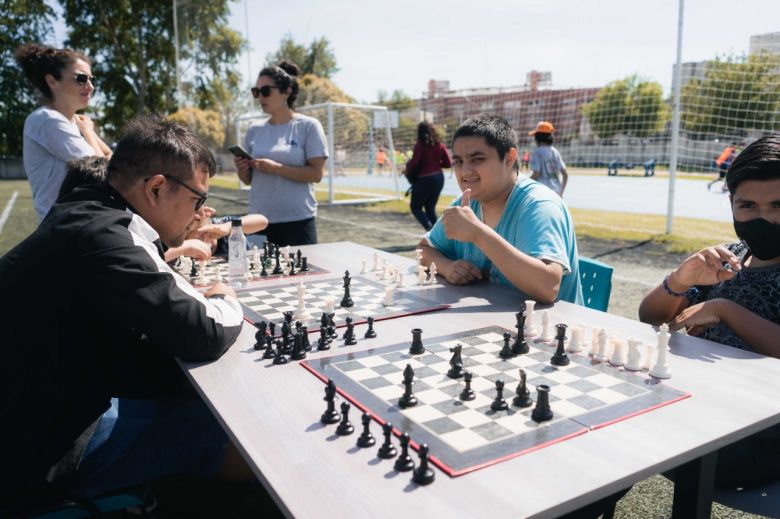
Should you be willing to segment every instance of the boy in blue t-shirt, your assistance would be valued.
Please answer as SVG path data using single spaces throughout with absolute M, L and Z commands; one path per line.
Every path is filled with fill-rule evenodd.
M 426 266 L 433 262 L 448 282 L 455 284 L 467 284 L 484 278 L 516 288 L 535 301 L 545 304 L 560 300 L 583 304 L 579 274 L 576 239 L 570 215 L 561 198 L 540 184 L 524 177 L 518 179 L 516 147 L 513 130 L 505 120 L 497 116 L 481 115 L 465 122 L 455 133 L 453 140 L 453 168 L 463 195 L 449 207 L 420 244 L 423 251 L 422 263 Z

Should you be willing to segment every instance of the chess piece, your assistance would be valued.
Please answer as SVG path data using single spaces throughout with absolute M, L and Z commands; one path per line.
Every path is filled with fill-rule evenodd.
M 548 311 L 544 310 L 541 311 L 542 323 L 542 329 L 541 334 L 536 340 L 536 342 L 548 342 L 553 339 L 552 333 L 550 317 Z
M 432 285 L 436 284 L 437 282 L 436 276 L 437 274 L 437 268 L 435 262 L 431 262 L 430 266 L 429 267 L 429 276 L 427 280 L 427 284 Z
M 296 267 L 300 269 L 302 265 L 302 253 L 300 249 L 298 249 L 296 253 L 296 262 L 295 260 Z
M 325 306 L 324 312 L 327 314 L 330 314 L 335 312 L 335 301 L 334 297 L 330 296 L 325 296 L 323 299 Z
M 368 325 L 368 329 L 365 333 L 364 337 L 367 339 L 375 338 L 378 336 L 377 335 L 373 327 L 374 321 L 374 317 L 368 315 L 367 320 Z
M 283 343 L 277 342 L 277 347 L 274 353 L 273 364 L 278 365 L 287 364 L 288 360 L 284 355 L 284 349 Z
M 613 350 L 609 363 L 613 366 L 619 367 L 625 365 L 625 344 L 620 338 L 613 336 L 612 339 Z
M 298 299 L 298 306 L 297 310 L 294 315 L 294 319 L 302 321 L 309 321 L 312 317 L 306 308 L 305 299 L 305 289 L 302 280 L 297 287 Z
M 650 343 L 645 343 L 645 353 L 643 357 L 642 370 L 650 370 L 652 366 L 652 360 L 654 356 L 654 346 Z
M 420 465 L 414 470 L 412 480 L 415 483 L 422 486 L 427 485 L 433 482 L 435 478 L 435 472 L 429 467 L 429 449 L 427 444 L 421 444 L 418 451 L 420 459 Z
M 267 273 L 265 262 L 263 261 L 261 261 L 261 267 L 260 276 L 263 277 L 267 277 L 268 275 L 268 271 Z
M 373 260 L 372 271 L 377 271 L 379 268 L 379 257 L 377 252 L 373 253 Z
M 297 274 L 295 261 L 294 261 L 291 256 L 289 263 L 288 261 L 289 267 L 288 276 L 292 276 Z
M 394 295 L 394 286 L 388 286 L 384 288 L 384 295 L 383 306 L 388 307 L 394 304 L 393 294 Z
M 341 412 L 341 421 L 338 426 L 336 430 L 336 434 L 342 436 L 350 435 L 354 432 L 354 428 L 350 421 L 349 422 L 348 414 L 351 406 L 350 406 L 349 402 L 343 401 L 340 406 Z
M 514 357 L 515 355 L 512 350 L 510 345 L 511 335 L 509 332 L 504 332 L 503 337 L 503 346 L 499 353 L 499 358 L 506 359 Z
M 347 317 L 346 331 L 344 337 L 345 345 L 349 346 L 357 344 L 357 340 L 354 331 L 354 325 L 351 318 Z
M 257 329 L 255 336 L 256 344 L 255 342 L 254 349 L 257 350 L 261 350 L 266 348 L 265 339 L 267 331 L 267 321 L 261 321 L 258 323 L 254 323 L 254 325 Z
M 496 396 L 490 407 L 494 411 L 500 411 L 508 409 L 508 403 L 504 400 L 503 395 L 504 384 L 503 380 L 499 379 L 495 381 L 496 391 Z
M 583 340 L 584 330 L 582 326 L 573 326 L 571 330 L 571 339 L 568 347 L 568 351 L 572 353 L 580 353 L 583 349 Z
M 455 379 L 459 378 L 463 376 L 462 345 L 458 344 L 448 350 L 453 354 L 449 362 L 450 368 L 447 373 L 448 377 Z
M 280 257 L 280 252 L 278 248 L 276 248 L 275 253 L 275 264 L 274 268 L 272 272 L 275 275 L 279 275 L 283 273 L 283 270 L 281 266 Z
M 301 360 L 306 358 L 306 350 L 304 349 L 303 338 L 301 332 L 297 332 L 294 336 L 293 343 L 293 348 L 291 356 L 291 360 Z
M 422 257 L 423 251 L 422 249 L 417 249 L 415 250 L 416 256 L 417 265 L 420 266 L 422 261 Z
M 565 340 L 567 339 L 566 334 L 567 325 L 563 323 L 555 325 L 556 331 L 556 336 L 557 346 L 556 351 L 551 360 L 551 364 L 555 366 L 565 366 L 569 364 L 570 360 L 565 351 Z
M 362 264 L 360 272 L 360 274 L 365 274 L 369 271 L 367 271 L 366 261 L 364 260 L 362 260 Z
M 332 313 L 328 313 L 328 336 L 332 339 L 336 339 L 338 336 L 336 329 L 334 318 L 335 318 L 335 313 L 330 312 Z
M 413 338 L 409 352 L 410 355 L 418 355 L 424 353 L 425 349 L 421 337 L 422 333 L 422 329 L 416 328 L 412 330 Z
M 524 408 L 532 405 L 533 401 L 530 396 L 530 392 L 527 388 L 527 377 L 526 373 L 523 369 L 519 369 L 520 380 L 516 389 L 513 401 L 513 405 Z
M 312 347 L 309 340 L 308 333 L 308 326 L 301 326 L 300 331 L 302 340 L 303 350 L 306 352 L 312 351 Z
M 320 336 L 317 343 L 317 351 L 325 351 L 330 349 L 330 344 L 331 340 L 329 338 L 327 334 L 327 326 L 320 326 Z
M 426 284 L 426 270 L 424 266 L 420 265 L 417 268 L 418 279 L 417 280 L 419 285 L 421 286 Z
M 671 373 L 667 361 L 667 350 L 670 337 L 668 324 L 664 323 L 659 328 L 659 332 L 657 332 L 657 354 L 656 361 L 652 368 L 650 369 L 649 374 L 654 377 L 660 379 L 667 379 L 671 377 Z
M 598 338 L 598 349 L 597 353 L 593 357 L 594 362 L 607 362 L 608 358 L 607 352 L 608 338 L 605 330 L 603 328 L 599 331 Z
M 275 337 L 275 335 L 276 323 L 272 322 L 270 322 L 269 325 L 269 334 L 271 337 Z
M 394 464 L 394 469 L 399 472 L 406 472 L 414 469 L 414 462 L 408 451 L 409 447 L 410 438 L 407 433 L 403 433 L 400 437 L 401 452 Z
M 273 340 L 271 336 L 269 336 L 270 341 L 267 342 L 267 348 L 264 353 L 263 355 L 263 359 L 275 359 L 276 357 L 276 352 L 272 346 L 273 342 Z M 277 344 L 277 349 L 279 349 L 281 344 Z
M 528 345 L 525 340 L 524 332 L 526 316 L 526 310 L 524 309 L 517 313 L 516 314 L 516 326 L 517 332 L 514 343 L 513 343 L 511 348 L 512 352 L 515 356 L 528 353 L 530 351 Z
M 404 274 L 399 269 L 398 271 L 396 284 L 396 288 L 403 288 L 404 286 Z
M 536 405 L 532 412 L 532 419 L 539 423 L 550 420 L 554 417 L 550 407 L 549 398 L 550 387 L 546 385 L 539 385 L 537 388 L 537 396 Z
M 327 409 L 321 416 L 320 423 L 327 424 L 331 424 L 339 422 L 341 420 L 341 416 L 335 408 L 335 398 L 337 391 L 336 386 L 332 379 L 329 379 L 325 387 L 325 395 L 324 399 L 327 403 Z
M 414 371 L 409 363 L 403 371 L 403 378 L 404 392 L 399 401 L 399 407 L 404 408 L 411 407 L 417 405 L 417 400 L 412 391 L 412 386 L 414 382 Z
M 377 454 L 379 458 L 386 459 L 391 459 L 396 456 L 397 452 L 396 448 L 393 445 L 391 440 L 393 427 L 391 422 L 385 422 L 382 426 L 383 433 L 384 437 L 384 442 L 380 447 Z
M 535 302 L 530 300 L 526 300 L 525 305 L 526 315 L 524 336 L 528 337 L 532 337 L 538 334 L 538 330 L 535 325 L 535 321 L 534 312 Z
M 369 413 L 363 412 L 361 419 L 363 427 L 362 432 L 357 441 L 357 446 L 363 448 L 369 447 L 375 445 L 376 442 L 374 437 L 371 433 L 369 429 L 371 421 L 371 417 Z
M 460 400 L 467 401 L 474 400 L 476 396 L 474 391 L 471 387 L 472 375 L 470 372 L 464 372 L 464 379 L 465 385 L 464 389 L 460 392 L 459 396 Z
M 308 266 L 308 260 L 306 256 L 305 256 L 301 258 L 301 264 L 299 268 L 300 272 L 307 272 L 310 270 Z
M 345 274 L 343 278 L 344 284 L 343 286 L 344 290 L 344 295 L 339 306 L 349 308 L 355 305 L 350 295 L 350 285 L 351 279 L 349 273 L 349 271 L 345 271 Z
M 628 338 L 628 354 L 627 361 L 624 368 L 631 371 L 638 371 L 642 369 L 641 358 L 642 357 L 640 349 L 642 342 L 634 338 Z

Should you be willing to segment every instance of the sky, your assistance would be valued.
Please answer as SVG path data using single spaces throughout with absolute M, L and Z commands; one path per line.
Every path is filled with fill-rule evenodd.
M 671 87 L 672 66 L 676 58 L 678 0 L 398 0 L 380 2 L 373 0 L 294 0 L 271 2 L 264 0 L 239 0 L 232 4 L 231 26 L 249 38 L 252 52 L 242 57 L 239 66 L 244 77 L 255 78 L 267 55 L 276 50 L 282 37 L 289 32 L 297 42 L 306 44 L 323 35 L 330 41 L 341 70 L 332 78 L 342 89 L 360 101 L 374 101 L 379 90 L 401 89 L 416 98 L 427 89 L 428 79 L 448 79 L 452 89 L 523 85 L 530 70 L 550 71 L 555 87 L 596 87 L 635 73 L 660 82 L 667 93 Z M 682 61 L 699 61 L 730 53 L 747 53 L 750 35 L 780 31 L 780 0 L 685 0 Z

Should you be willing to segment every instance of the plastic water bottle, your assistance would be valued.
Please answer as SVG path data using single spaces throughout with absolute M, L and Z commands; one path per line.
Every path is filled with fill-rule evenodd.
M 228 262 L 229 270 L 229 282 L 231 287 L 236 288 L 241 288 L 247 283 L 246 274 L 246 238 L 243 232 L 242 223 L 239 217 L 232 220 L 232 228 L 228 240 L 229 258 Z

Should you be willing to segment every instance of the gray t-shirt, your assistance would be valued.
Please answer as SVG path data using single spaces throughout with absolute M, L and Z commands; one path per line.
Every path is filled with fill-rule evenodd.
M 530 160 L 530 168 L 535 172 L 539 172 L 539 177 L 537 180 L 551 189 L 555 192 L 560 195 L 562 190 L 560 175 L 560 171 L 566 167 L 564 162 L 558 150 L 552 146 L 542 145 L 535 148 L 532 153 Z
M 327 146 L 323 128 L 317 119 L 296 113 L 289 122 L 279 125 L 270 124 L 269 120 L 265 120 L 250 127 L 244 139 L 244 147 L 255 158 L 267 158 L 287 166 L 296 167 L 305 166 L 308 159 L 328 156 Z M 308 219 L 316 216 L 317 204 L 312 183 L 295 182 L 279 175 L 252 171 L 251 191 L 249 198 L 249 212 L 262 214 L 267 217 L 270 223 L 283 223 Z
M 75 122 L 69 121 L 61 112 L 42 105 L 26 118 L 23 133 L 23 159 L 25 171 L 32 189 L 34 207 L 40 220 L 44 218 L 55 202 L 66 171 L 66 162 L 73 159 L 94 155 L 95 152 L 82 136 Z

